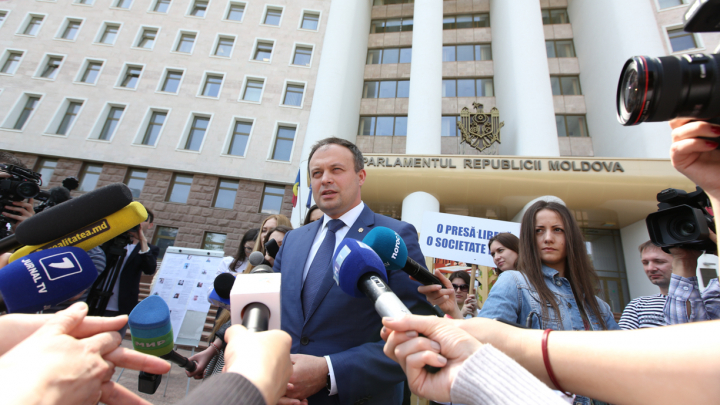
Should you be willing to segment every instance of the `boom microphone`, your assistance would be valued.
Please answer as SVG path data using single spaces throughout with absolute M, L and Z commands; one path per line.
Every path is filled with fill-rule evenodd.
M 408 254 L 407 247 L 400 235 L 388 228 L 384 227 L 376 227 L 369 232 L 362 241 L 376 252 L 381 259 L 386 269 L 392 271 L 400 269 L 405 272 L 424 285 L 433 285 L 431 284 L 443 285 L 439 279 L 429 271 L 411 258 Z
M 92 285 L 98 275 L 96 267 L 86 252 L 79 248 L 73 247 L 66 247 L 47 250 L 31 254 L 21 259 L 0 269 L 0 311 L 6 311 L 10 313 L 34 313 L 63 302 L 79 294 Z

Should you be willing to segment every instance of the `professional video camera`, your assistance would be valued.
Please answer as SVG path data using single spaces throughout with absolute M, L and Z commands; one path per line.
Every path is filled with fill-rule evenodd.
M 616 103 L 618 120 L 625 126 L 635 125 L 646 121 L 650 122 L 667 121 L 677 117 L 691 117 L 720 125 L 720 54 L 693 53 L 653 58 L 646 56 L 634 56 L 627 61 L 622 70 L 616 96 Z M 685 15 L 684 30 L 688 32 L 720 32 L 720 0 L 696 0 L 688 9 Z
M 39 213 L 46 209 L 66 201 L 72 198 L 70 192 L 74 190 L 79 186 L 79 180 L 75 177 L 71 176 L 64 179 L 62 183 L 62 186 L 54 187 L 48 190 L 49 197 L 34 208 L 35 213 Z
M 718 246 L 709 237 L 709 230 L 715 231 L 714 217 L 708 196 L 700 187 L 696 187 L 696 191 L 689 193 L 676 189 L 665 189 L 657 195 L 658 211 L 647 216 L 646 221 L 647 230 L 653 243 L 668 253 L 671 246 L 704 251 L 715 254 Z
M 10 174 L 10 177 L 4 178 L 0 178 L 0 238 L 7 236 L 7 224 L 14 224 L 16 220 L 3 216 L 2 211 L 6 205 L 13 205 L 12 202 L 33 198 L 37 200 L 44 201 L 49 197 L 48 193 L 39 189 L 42 184 L 41 174 L 36 172 L 13 165 L 0 164 L 0 171 Z

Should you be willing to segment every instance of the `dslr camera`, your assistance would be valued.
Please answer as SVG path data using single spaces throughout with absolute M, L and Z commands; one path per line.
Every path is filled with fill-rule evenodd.
M 690 117 L 720 125 L 720 54 L 691 53 L 654 58 L 647 56 L 634 56 L 627 61 L 622 70 L 616 96 L 617 117 L 621 124 L 628 126 L 648 122 L 666 121 L 679 117 Z M 684 30 L 688 32 L 720 32 L 720 0 L 696 0 L 688 9 L 684 17 L 685 21 Z
M 6 236 L 7 224 L 14 224 L 16 220 L 3 216 L 2 212 L 7 205 L 13 205 L 12 202 L 33 198 L 37 200 L 44 201 L 49 197 L 48 193 L 39 189 L 42 184 L 41 174 L 36 172 L 13 165 L 0 164 L 0 171 L 10 174 L 10 177 L 4 178 L 0 178 L 0 237 Z
M 669 253 L 669 248 L 676 247 L 704 251 L 713 254 L 717 254 L 717 246 L 709 237 L 709 230 L 715 231 L 714 217 L 708 196 L 699 186 L 695 191 L 690 193 L 676 189 L 667 189 L 662 191 L 657 195 L 658 211 L 647 216 L 646 225 L 652 243 Z

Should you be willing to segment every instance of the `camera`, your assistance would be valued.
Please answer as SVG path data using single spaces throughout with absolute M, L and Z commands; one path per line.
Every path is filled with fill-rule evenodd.
M 699 186 L 691 193 L 676 189 L 667 189 L 662 191 L 657 195 L 658 211 L 647 216 L 646 225 L 652 243 L 669 253 L 669 248 L 678 247 L 704 251 L 715 254 L 718 246 L 709 238 L 709 230 L 715 231 L 715 226 L 713 214 L 708 196 Z
M 720 54 L 691 53 L 654 58 L 647 56 L 634 56 L 625 63 L 619 80 L 616 97 L 617 118 L 625 126 L 635 125 L 645 122 L 667 121 L 679 117 L 690 117 L 720 125 Z M 720 0 L 697 0 L 688 9 L 685 15 L 684 30 L 688 32 L 713 32 L 720 31 Z
M 16 220 L 6 217 L 1 213 L 5 206 L 12 205 L 12 202 L 33 198 L 44 202 L 49 196 L 47 192 L 39 190 L 42 183 L 41 174 L 36 172 L 13 165 L 0 164 L 0 171 L 10 174 L 10 177 L 4 178 L 0 178 L 0 237 L 6 236 L 7 228 L 7 224 L 14 224 Z

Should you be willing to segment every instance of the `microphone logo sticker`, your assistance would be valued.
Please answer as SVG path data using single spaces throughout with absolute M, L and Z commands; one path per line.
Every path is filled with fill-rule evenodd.
M 82 269 L 78 260 L 72 252 L 64 252 L 62 253 L 45 257 L 39 260 L 40 267 L 44 270 L 49 280 L 55 280 L 76 274 L 81 273 Z

